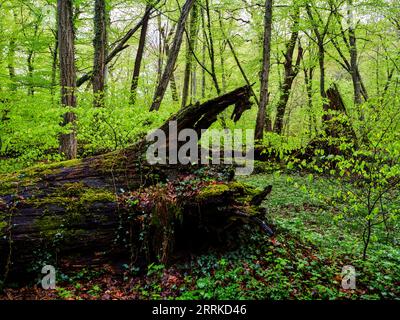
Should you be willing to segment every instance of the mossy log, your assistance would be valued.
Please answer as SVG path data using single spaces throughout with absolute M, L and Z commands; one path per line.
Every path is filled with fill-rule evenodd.
M 264 212 L 253 199 L 259 192 L 231 180 L 231 168 L 222 166 L 216 167 L 197 165 L 149 165 L 144 158 L 147 143 L 144 139 L 131 147 L 115 152 L 84 159 L 37 166 L 11 174 L 0 176 L 0 281 L 41 267 L 46 263 L 58 265 L 64 261 L 78 261 L 87 265 L 122 259 L 131 262 L 142 260 L 148 261 L 158 259 L 163 262 L 167 262 L 174 246 L 179 245 L 180 237 L 186 236 L 185 244 L 199 239 L 198 235 L 218 234 L 235 220 L 253 222 L 259 225 L 267 232 L 271 232 L 258 216 Z M 232 117 L 236 122 L 245 110 L 250 108 L 250 89 L 246 86 L 204 103 L 187 107 L 168 120 L 177 120 L 178 128 L 193 128 L 201 134 L 201 129 L 207 129 L 216 119 L 217 115 L 231 105 L 236 105 Z M 168 121 L 161 128 L 168 130 Z

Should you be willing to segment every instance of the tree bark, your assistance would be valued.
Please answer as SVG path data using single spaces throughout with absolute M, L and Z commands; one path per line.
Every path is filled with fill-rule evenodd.
M 9 75 L 10 83 L 10 90 L 15 92 L 16 88 L 15 77 L 15 57 L 16 43 L 15 39 L 11 38 L 9 42 L 9 46 L 7 56 L 7 66 Z
M 50 49 L 52 57 L 51 81 L 50 93 L 52 98 L 52 102 L 54 105 L 55 89 L 57 85 L 57 75 L 58 55 L 58 49 L 59 45 L 58 38 L 58 25 L 56 31 L 53 31 L 54 35 L 54 47 L 52 50 L 50 46 Z
M 33 50 L 30 49 L 28 52 L 27 60 L 28 76 L 29 80 L 28 81 L 28 94 L 29 96 L 33 96 L 35 91 L 34 89 L 33 80 L 34 64 L 33 66 L 34 54 Z
M 322 98 L 326 98 L 325 85 L 325 51 L 324 47 L 322 43 L 319 43 L 318 48 L 318 58 L 320 74 L 320 94 Z
M 213 81 L 214 86 L 218 96 L 221 92 L 218 80 L 216 73 L 215 62 L 215 57 L 214 42 L 211 24 L 211 15 L 210 11 L 209 0 L 204 1 L 206 5 L 205 7 L 205 11 L 207 19 L 207 25 L 203 25 L 207 28 L 203 30 L 203 31 L 205 35 L 210 63 L 211 71 L 208 72 L 210 75 Z
M 61 102 L 64 107 L 76 107 L 76 102 L 75 92 L 76 86 L 75 53 L 74 42 L 74 32 L 72 16 L 72 0 L 58 0 L 58 6 L 57 10 L 58 14 L 58 29 L 60 70 Z M 61 134 L 60 139 L 60 152 L 68 159 L 74 159 L 77 155 L 77 145 L 75 125 L 75 121 L 76 117 L 74 112 L 66 112 L 64 116 L 63 126 L 72 125 L 70 133 Z
M 263 58 L 263 62 L 261 76 L 260 100 L 260 104 L 257 115 L 255 131 L 255 140 L 262 140 L 264 135 L 264 130 L 266 122 L 268 126 L 266 130 L 270 130 L 270 120 L 269 116 L 266 111 L 267 106 L 269 101 L 269 93 L 268 89 L 269 83 L 270 63 L 271 47 L 272 25 L 272 14 L 273 0 L 266 0 L 265 3 L 264 28 Z
M 164 52 L 165 50 L 165 55 L 168 56 L 169 49 L 167 45 L 168 45 L 168 43 L 165 36 L 163 27 L 162 26 L 161 15 L 160 15 L 158 16 L 157 17 L 158 37 L 158 47 L 157 68 L 157 76 L 156 87 L 160 83 L 162 75 L 163 64 L 164 60 Z M 170 32 L 172 32 L 173 28 L 172 28 Z M 163 43 L 163 38 L 164 40 L 164 46 Z
M 328 102 L 324 107 L 323 124 L 324 130 L 327 137 L 336 138 L 347 138 L 355 143 L 357 140 L 357 136 L 350 122 L 348 114 L 342 97 L 340 93 L 336 84 L 334 84 L 326 91 Z M 338 114 L 342 114 L 346 117 L 346 122 L 336 116 L 332 111 L 336 112 Z
M 309 136 L 312 137 L 313 133 L 313 132 L 316 128 L 316 119 L 315 115 L 313 111 L 313 84 L 314 66 L 310 66 L 309 68 L 305 67 L 304 68 L 304 79 L 306 87 L 307 97 L 307 102 L 309 117 Z
M 361 95 L 361 87 L 360 80 L 358 76 L 359 75 L 357 57 L 358 56 L 357 51 L 356 39 L 354 23 L 353 14 L 353 0 L 348 0 L 348 23 L 349 27 L 348 31 L 349 35 L 350 55 L 351 74 L 353 82 L 354 92 L 354 101 L 356 105 L 362 104 Z
M 107 22 L 107 5 L 105 0 L 95 0 L 94 13 L 94 30 L 95 34 L 93 42 L 94 46 L 94 53 L 93 76 L 92 81 L 94 98 L 93 99 L 93 103 L 95 107 L 104 107 L 105 73 L 106 75 L 106 64 L 108 39 Z
M 175 67 L 174 70 L 171 75 L 170 84 L 171 93 L 172 99 L 175 102 L 179 102 L 179 98 L 177 86 L 175 78 Z M 174 27 L 172 27 L 168 35 L 164 35 L 166 34 L 162 31 L 162 29 L 160 25 L 160 30 L 161 30 L 160 34 L 163 37 L 164 41 L 164 47 L 165 55 L 168 57 L 170 53 L 170 49 L 169 42 L 170 44 L 170 39 L 173 35 Z M 158 73 L 158 84 L 160 80 L 162 75 L 162 54 L 163 50 L 160 50 L 159 64 Z M 162 45 L 161 39 L 160 37 L 160 49 Z
M 198 7 L 196 3 L 194 3 L 191 13 L 190 18 L 190 22 L 189 33 L 186 40 L 186 62 L 184 75 L 184 79 L 182 93 L 182 98 L 181 107 L 184 108 L 187 103 L 192 72 L 193 67 L 192 66 L 192 53 L 195 49 L 196 38 L 197 34 L 198 12 Z
M 342 50 L 340 46 L 334 38 L 331 39 L 332 43 L 337 51 L 343 62 L 338 61 L 345 70 L 351 75 L 353 84 L 354 98 L 355 104 L 360 104 L 355 101 L 362 102 L 361 95 L 366 102 L 368 99 L 368 94 L 365 86 L 362 79 L 358 66 L 357 56 L 358 56 L 356 43 L 356 39 L 354 26 L 349 25 L 353 23 L 352 18 L 350 13 L 350 18 L 348 18 L 348 22 L 349 26 L 348 35 L 343 29 L 341 25 L 342 23 L 340 14 L 336 14 L 336 17 L 341 28 L 341 33 L 343 41 L 346 47 L 350 53 L 350 60 L 346 57 Z
M 9 40 L 9 45 L 7 53 L 7 66 L 9 77 L 10 83 L 9 87 L 12 92 L 17 90 L 16 78 L 15 65 L 15 58 L 17 46 L 16 39 L 15 35 L 11 35 L 10 39 Z M 12 11 L 13 15 L 14 23 L 17 24 L 17 17 L 16 13 L 13 9 Z
M 201 77 L 201 98 L 203 99 L 205 98 L 206 84 L 206 72 L 205 68 L 202 68 Z M 202 40 L 202 65 L 205 66 L 206 62 L 206 36 L 204 32 L 201 34 L 203 35 Z M 204 9 L 205 8 L 201 7 L 201 26 L 203 30 L 205 30 L 205 26 Z
M 28 94 L 29 96 L 33 96 L 35 92 L 34 78 L 33 77 L 34 71 L 35 49 L 32 45 L 28 46 L 27 54 L 27 58 L 28 80 Z M 35 40 L 37 40 L 39 30 L 39 26 L 41 25 L 43 18 L 42 14 L 38 14 L 40 15 L 37 15 L 36 20 L 33 25 L 33 31 L 34 29 L 33 38 Z M 26 37 L 25 31 L 23 31 L 23 33 Z

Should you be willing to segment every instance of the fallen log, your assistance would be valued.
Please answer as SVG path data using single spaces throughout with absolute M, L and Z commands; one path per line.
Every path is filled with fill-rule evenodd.
M 11 174 L 0 176 L 0 281 L 5 281 L 19 275 L 38 270 L 45 264 L 58 265 L 64 261 L 80 261 L 87 265 L 107 262 L 122 258 L 131 262 L 159 260 L 167 263 L 174 247 L 200 239 L 204 241 L 209 237 L 220 237 L 222 230 L 245 223 L 255 223 L 267 232 L 266 225 L 262 222 L 263 210 L 260 206 L 260 192 L 231 180 L 232 168 L 227 166 L 183 165 L 149 165 L 144 157 L 148 142 L 144 139 L 132 146 L 119 151 L 80 160 L 73 160 L 47 165 L 41 165 Z M 250 88 L 246 86 L 201 104 L 189 106 L 170 118 L 161 128 L 167 132 L 169 120 L 176 120 L 179 128 L 194 128 L 201 136 L 201 129 L 207 129 L 216 119 L 218 114 L 231 105 L 235 105 L 232 117 L 236 122 L 245 110 L 250 108 Z M 269 193 L 264 191 L 262 198 Z

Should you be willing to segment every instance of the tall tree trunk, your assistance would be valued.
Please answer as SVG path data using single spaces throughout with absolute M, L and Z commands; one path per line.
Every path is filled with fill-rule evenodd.
M 172 100 L 175 102 L 179 102 L 179 98 L 177 86 L 175 78 L 174 72 L 171 74 L 170 85 Z
M 325 51 L 324 46 L 322 41 L 319 41 L 318 44 L 318 58 L 320 73 L 320 94 L 322 98 L 325 98 L 326 97 L 325 86 Z
M 201 98 L 204 99 L 205 97 L 206 77 L 206 71 L 203 67 L 202 69 L 201 78 Z M 206 37 L 204 32 L 203 31 L 202 57 L 202 63 L 205 67 L 206 59 Z M 202 6 L 201 9 L 201 13 L 202 29 L 205 30 L 204 14 L 204 10 Z
M 205 12 L 207 17 L 207 32 L 204 28 L 205 35 L 206 33 L 206 38 L 208 45 L 208 50 L 210 61 L 211 66 L 211 70 L 210 74 L 212 78 L 214 86 L 218 95 L 220 95 L 221 91 L 219 85 L 217 75 L 216 76 L 215 60 L 214 41 L 212 32 L 211 21 L 211 16 L 210 11 L 209 0 L 206 0 Z
M 284 80 L 281 86 L 281 93 L 279 101 L 277 107 L 277 113 L 274 125 L 274 132 L 281 134 L 283 126 L 283 121 L 285 114 L 287 104 L 290 94 L 293 82 L 298 73 L 302 56 L 302 49 L 299 42 L 297 59 L 294 65 L 293 60 L 294 51 L 298 37 L 298 28 L 300 16 L 300 12 L 299 7 L 296 6 L 294 10 L 293 18 L 292 32 L 291 37 L 289 41 L 286 46 L 285 60 L 284 65 Z
M 58 14 L 59 48 L 60 72 L 61 98 L 62 105 L 68 107 L 76 107 L 76 102 L 75 92 L 76 86 L 75 52 L 74 43 L 74 34 L 72 8 L 72 0 L 58 0 L 58 5 L 57 10 Z M 75 113 L 70 111 L 64 114 L 63 127 L 72 124 L 71 132 L 67 133 L 61 134 L 60 139 L 60 152 L 64 154 L 67 159 L 74 159 L 77 155 L 77 144 L 75 122 L 76 117 Z
M 350 52 L 350 66 L 351 68 L 350 72 L 352 77 L 354 92 L 354 101 L 356 105 L 360 105 L 362 102 L 362 97 L 361 99 L 362 93 L 361 80 L 359 76 L 360 75 L 358 67 L 357 56 L 358 56 L 357 51 L 356 39 L 354 22 L 353 13 L 353 0 L 348 0 L 348 28 Z
M 197 101 L 197 64 L 196 64 L 192 62 L 191 73 L 190 95 L 190 104 L 191 104 Z M 199 24 L 200 22 L 199 17 L 197 17 L 196 26 L 194 34 L 195 40 L 193 46 L 194 44 L 193 50 L 195 51 L 197 47 L 197 43 L 198 43 L 197 39 L 199 31 Z M 197 12 L 197 16 L 199 13 L 199 9 L 197 8 L 198 14 Z
M 94 100 L 93 103 L 95 107 L 104 107 L 104 96 L 105 82 L 106 68 L 107 46 L 107 5 L 105 0 L 95 0 L 94 13 L 94 29 L 95 35 L 93 43 L 94 45 L 94 56 L 93 77 L 92 81 L 93 87 Z
M 131 83 L 130 96 L 130 103 L 133 107 L 134 103 L 135 105 L 138 83 L 138 81 L 140 73 L 141 64 L 143 57 L 144 49 L 146 41 L 148 25 L 149 20 L 149 16 L 145 16 L 147 17 L 144 17 L 140 35 L 139 43 L 136 55 L 133 74 Z M 147 5 L 146 8 L 146 12 L 151 9 L 151 5 Z
M 35 91 L 34 90 L 34 81 L 33 77 L 34 69 L 34 65 L 35 51 L 33 47 L 29 47 L 27 57 L 28 78 L 28 94 L 29 96 L 33 96 Z M 39 15 L 34 25 L 34 32 L 33 39 L 37 39 L 40 23 L 41 25 L 42 19 L 42 15 Z
M 33 58 L 34 54 L 33 50 L 30 49 L 28 52 L 27 60 L 28 74 L 28 94 L 29 96 L 33 96 L 34 95 L 33 76 L 34 69 L 33 62 Z
M 193 65 L 192 67 L 191 84 L 190 100 L 190 104 L 191 104 L 196 101 L 197 101 L 197 71 L 196 69 L 197 65 Z
M 342 23 L 341 16 L 337 11 L 335 15 L 338 22 L 341 28 L 341 33 L 345 46 L 348 50 L 350 54 L 350 60 L 346 57 L 342 50 L 340 45 L 332 38 L 332 43 L 336 49 L 339 55 L 342 59 L 343 63 L 340 63 L 345 70 L 351 75 L 353 84 L 354 97 L 354 101 L 357 106 L 362 103 L 362 96 L 366 102 L 368 99 L 368 94 L 360 73 L 357 60 L 358 56 L 357 50 L 355 28 L 354 24 L 353 11 L 353 4 L 352 0 L 348 0 L 348 15 L 347 19 L 348 29 L 348 35 L 342 27 Z
M 174 73 L 175 71 L 175 66 L 174 69 L 171 75 L 170 81 L 170 85 L 172 100 L 175 102 L 179 102 L 179 98 L 177 86 Z M 168 57 L 170 53 L 170 49 L 169 45 L 171 37 L 172 37 L 173 33 L 175 27 L 172 27 L 167 36 L 163 31 L 160 33 L 164 40 L 164 44 L 165 56 L 167 56 Z M 161 63 L 159 69 L 159 78 L 161 78 L 162 66 L 162 60 L 161 58 Z M 160 54 L 162 58 L 163 51 L 162 49 L 160 53 Z M 162 42 L 160 42 L 160 47 L 162 47 Z M 163 30 L 162 27 L 160 30 Z
M 226 81 L 225 62 L 223 61 L 225 60 L 224 53 L 226 45 L 226 43 L 227 42 L 223 41 L 222 42 L 220 45 L 220 56 L 221 74 L 221 79 L 222 89 L 222 93 L 225 93 L 226 91 L 227 86 Z
M 16 46 L 17 48 L 15 35 L 11 35 L 9 42 L 9 45 L 7 55 L 7 67 L 9 75 L 10 83 L 9 87 L 11 91 L 15 91 L 17 88 L 15 80 L 16 75 L 15 68 L 15 62 Z M 14 22 L 16 25 L 17 21 L 17 16 L 14 10 L 13 9 L 13 14 Z
M 10 90 L 15 92 L 16 88 L 15 77 L 15 56 L 16 46 L 16 42 L 14 38 L 9 39 L 9 46 L 7 56 L 7 66 L 9 75 L 10 83 Z
M 269 93 L 268 89 L 269 83 L 270 63 L 271 47 L 272 25 L 272 14 L 273 0 L 266 0 L 265 3 L 264 28 L 263 56 L 263 61 L 261 77 L 260 100 L 260 105 L 258 111 L 255 130 L 255 140 L 262 140 L 263 138 L 265 125 L 267 124 L 267 130 L 270 130 L 270 119 L 266 112 L 266 108 L 268 104 L 269 98 Z
M 311 138 L 313 134 L 313 130 L 315 129 L 316 123 L 315 115 L 313 111 L 313 103 L 312 99 L 313 93 L 313 88 L 312 84 L 314 71 L 314 67 L 310 66 L 309 68 L 304 68 L 304 76 L 306 88 L 307 96 L 307 102 L 309 117 L 309 134 L 310 138 Z
M 168 56 L 167 50 L 168 51 L 169 50 L 165 45 L 166 41 L 165 40 L 165 36 L 163 32 L 162 22 L 161 19 L 161 15 L 157 16 L 158 36 L 158 49 L 157 70 L 157 78 L 156 85 L 158 86 L 161 80 L 162 74 L 164 50 L 166 51 L 166 55 Z M 164 39 L 164 47 L 163 44 L 163 37 Z
M 195 0 L 187 0 L 182 9 L 181 15 L 177 24 L 176 32 L 174 40 L 167 61 L 163 74 L 155 92 L 153 102 L 150 108 L 150 111 L 158 110 L 165 93 L 172 74 L 174 70 L 175 65 L 179 52 L 182 41 L 185 24 Z
M 51 79 L 51 83 L 50 92 L 52 99 L 52 104 L 54 104 L 55 90 L 57 83 L 56 84 L 57 78 L 57 74 L 58 54 L 58 49 L 59 45 L 58 40 L 58 29 L 57 27 L 56 31 L 53 31 L 54 35 L 54 47 L 52 50 L 50 46 L 50 48 L 52 56 L 52 64 Z
M 196 38 L 197 34 L 198 10 L 197 4 L 195 3 L 192 9 L 190 19 L 190 24 L 189 33 L 186 40 L 186 62 L 184 75 L 184 79 L 182 93 L 182 100 L 181 107 L 183 108 L 186 106 L 189 93 L 189 89 L 191 81 L 192 69 L 192 53 L 195 49 Z

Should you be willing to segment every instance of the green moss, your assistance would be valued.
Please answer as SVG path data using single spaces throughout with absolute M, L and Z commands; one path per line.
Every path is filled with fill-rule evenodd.
M 126 168 L 126 166 L 121 164 L 126 163 L 127 159 L 126 155 L 121 151 L 115 151 L 109 153 L 95 161 L 91 161 L 90 165 L 94 167 L 99 167 L 99 171 L 105 173 L 107 173 L 112 170 L 113 171 L 118 171 L 121 167 Z
M 33 177 L 21 172 L 17 172 L 19 173 L 16 173 L 0 175 L 0 182 L 1 180 L 0 189 L 0 195 L 4 195 L 13 194 L 21 187 L 25 187 L 33 185 L 35 183 L 41 179 L 37 176 Z
M 201 201 L 206 199 L 210 197 L 217 197 L 222 195 L 225 193 L 229 192 L 234 194 L 242 200 L 250 199 L 259 192 L 256 189 L 250 186 L 240 182 L 235 181 L 223 184 L 216 184 L 210 185 L 202 189 L 197 196 L 197 200 Z
M 73 160 L 69 160 L 58 162 L 50 163 L 46 164 L 42 163 L 36 165 L 21 171 L 23 173 L 33 174 L 44 173 L 53 173 L 54 169 L 60 169 L 75 166 L 82 162 L 82 160 L 80 159 L 71 159 Z
M 1 236 L 5 235 L 6 229 L 8 225 L 8 223 L 4 221 L 0 221 L 0 236 Z
M 26 204 L 32 205 L 33 206 L 37 208 L 49 205 L 67 206 L 70 202 L 71 204 L 72 199 L 64 196 L 60 196 L 53 194 L 43 198 L 30 198 L 25 200 Z
M 229 191 L 229 186 L 225 184 L 213 184 L 215 185 L 210 185 L 201 190 L 197 196 L 197 200 L 201 201 L 211 197 L 216 197 L 220 196 Z
M 63 225 L 64 222 L 62 218 L 59 216 L 52 215 L 52 216 L 47 215 L 43 215 L 39 218 L 35 219 L 34 225 L 37 227 L 41 234 L 43 234 L 46 238 L 51 239 L 53 239 L 56 234 Z
M 80 196 L 85 189 L 85 185 L 82 183 L 77 182 L 75 183 L 67 183 L 61 186 L 59 190 L 57 190 L 57 193 L 65 197 L 76 197 Z
M 240 182 L 234 181 L 228 183 L 222 184 L 218 184 L 210 185 L 202 189 L 199 193 L 196 198 L 197 201 L 203 201 L 209 198 L 216 198 L 223 195 L 227 193 L 233 194 L 235 200 L 243 204 L 244 205 L 249 204 L 252 198 L 262 191 L 247 184 Z M 247 210 L 249 214 L 257 213 L 256 209 L 249 205 Z
M 0 195 L 4 195 L 11 194 L 16 190 L 16 183 L 9 182 L 4 180 L 3 181 L 4 176 L 0 176 L 0 180 L 3 180 L 2 183 L 0 185 Z
M 77 238 L 86 238 L 90 236 L 95 236 L 96 232 L 94 231 L 90 231 L 90 235 L 89 232 L 87 230 L 81 229 L 74 229 L 72 230 L 62 230 L 61 234 L 62 234 L 63 239 L 64 243 L 68 243 L 71 242 L 72 244 L 75 243 Z
M 4 213 L 0 213 L 0 237 L 3 237 L 8 232 L 8 228 L 10 220 L 11 214 Z
M 111 202 L 115 201 L 115 195 L 110 191 L 103 189 L 94 189 L 85 187 L 83 183 L 69 183 L 60 187 L 53 193 L 43 198 L 35 198 L 27 199 L 26 202 L 41 208 L 44 208 L 42 216 L 35 220 L 35 225 L 44 236 L 50 240 L 55 241 L 65 241 L 79 235 L 83 235 L 83 229 L 80 233 L 74 226 L 84 223 L 88 214 L 91 214 L 90 205 L 96 202 Z M 65 208 L 65 214 L 59 215 L 48 214 L 50 210 L 49 206 L 53 205 Z
M 80 195 L 80 200 L 79 202 L 83 205 L 87 204 L 91 204 L 95 202 L 112 202 L 116 201 L 116 199 L 115 194 L 105 189 L 85 189 L 84 193 Z
M 69 214 L 65 216 L 43 215 L 34 222 L 35 226 L 43 236 L 49 240 L 54 244 L 62 239 L 63 242 L 68 241 L 74 241 L 76 237 L 83 236 L 87 235 L 87 231 L 82 229 L 68 229 L 71 225 L 80 223 L 84 219 L 84 215 L 74 214 Z
M 42 198 L 31 198 L 26 200 L 26 203 L 31 204 L 37 207 L 41 207 L 51 205 L 58 205 L 66 208 L 66 211 L 73 212 L 80 212 L 94 202 L 111 202 L 116 201 L 115 194 L 105 189 L 88 188 L 82 183 L 68 183 L 61 186 L 55 191 L 47 196 Z
M 16 172 L 7 174 L 0 175 L 0 179 L 1 183 L 0 188 L 0 195 L 12 194 L 20 187 L 25 187 L 33 185 L 42 179 L 45 175 L 57 173 L 57 169 L 68 168 L 78 164 L 83 160 L 75 159 L 61 162 L 57 162 L 48 164 L 39 164 Z

